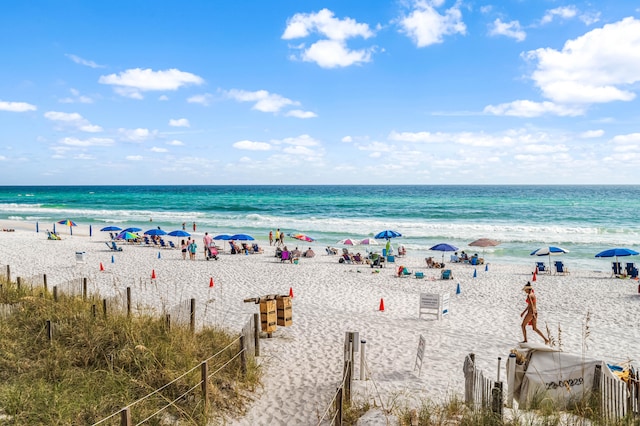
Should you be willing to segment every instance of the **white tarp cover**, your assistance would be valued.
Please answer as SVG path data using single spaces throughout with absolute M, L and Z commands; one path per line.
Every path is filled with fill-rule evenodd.
M 593 389 L 593 384 L 596 365 L 601 365 L 603 371 L 609 371 L 602 361 L 591 359 L 578 355 L 561 352 L 532 350 L 531 356 L 519 390 L 519 407 L 526 408 L 533 401 L 548 397 L 552 399 L 561 406 L 572 400 L 578 400 Z

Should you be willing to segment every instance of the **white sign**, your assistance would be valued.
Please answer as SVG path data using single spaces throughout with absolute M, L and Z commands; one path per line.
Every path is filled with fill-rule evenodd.
M 415 372 L 415 368 L 419 368 L 419 375 L 421 374 L 421 370 L 426 342 L 425 338 L 421 335 L 420 334 L 415 366 L 414 365 L 414 370 Z
M 442 319 L 442 315 L 447 315 L 449 312 L 449 300 L 450 298 L 449 293 L 440 294 L 420 293 L 420 299 L 419 318 L 424 314 L 429 314 L 436 315 L 438 319 Z

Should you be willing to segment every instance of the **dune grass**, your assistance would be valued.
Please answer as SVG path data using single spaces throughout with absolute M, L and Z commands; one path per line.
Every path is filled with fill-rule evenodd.
M 228 346 L 221 354 L 208 362 L 210 374 L 231 359 L 240 350 L 235 337 L 217 329 L 204 329 L 194 334 L 188 328 L 174 327 L 168 330 L 164 320 L 142 315 L 129 318 L 126 314 L 92 315 L 92 305 L 97 302 L 76 297 L 63 297 L 56 301 L 44 290 L 19 289 L 14 283 L 0 282 L 0 304 L 9 304 L 17 307 L 12 314 L 0 319 L 0 421 L 18 425 L 54 425 L 93 424 L 165 385 Z M 259 384 L 260 372 L 254 362 L 248 362 L 247 374 L 242 374 L 238 356 L 219 372 L 212 376 L 209 382 L 210 408 L 205 414 L 200 388 L 200 367 L 155 395 L 131 407 L 131 414 L 134 424 L 146 418 L 174 400 L 179 400 L 149 422 L 157 425 L 161 419 L 181 420 L 182 424 L 205 424 L 212 419 L 242 413 L 249 394 Z M 50 341 L 46 320 L 51 321 L 52 337 Z M 119 424 L 117 416 L 103 424 Z

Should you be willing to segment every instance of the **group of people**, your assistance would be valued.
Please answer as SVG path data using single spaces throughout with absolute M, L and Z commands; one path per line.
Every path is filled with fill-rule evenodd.
M 480 264 L 484 264 L 484 259 L 479 257 L 477 253 L 475 253 L 470 257 L 466 252 L 462 251 L 459 256 L 457 251 L 449 258 L 452 263 L 463 263 Z
M 279 247 L 284 245 L 284 240 L 285 236 L 283 231 L 282 233 L 279 228 L 278 228 L 275 233 L 275 241 L 274 239 L 274 235 L 273 231 L 269 231 L 269 242 L 270 246 L 275 245 Z
M 186 241 L 182 238 L 180 246 L 183 259 L 186 259 L 187 253 L 189 254 L 189 260 L 195 260 L 196 258 L 197 248 L 197 244 L 195 240 L 189 237 Z M 205 255 L 206 257 L 206 252 Z

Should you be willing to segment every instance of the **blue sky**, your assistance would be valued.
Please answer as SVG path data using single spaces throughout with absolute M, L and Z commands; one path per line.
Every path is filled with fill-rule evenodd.
M 640 9 L 636 1 L 597 2 L 540 0 L 502 1 L 258 1 L 36 1 L 5 1 L 0 7 L 0 182 L 5 185 L 58 184 L 537 184 L 640 183 L 640 111 L 637 96 L 640 86 Z

